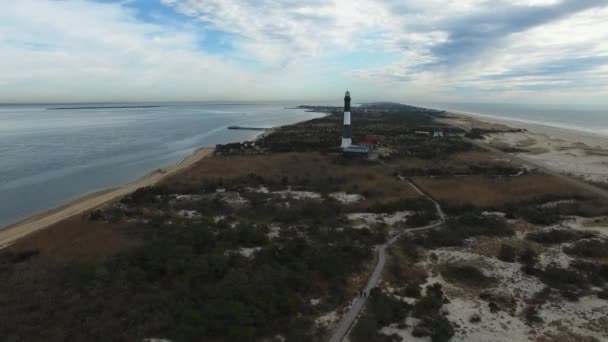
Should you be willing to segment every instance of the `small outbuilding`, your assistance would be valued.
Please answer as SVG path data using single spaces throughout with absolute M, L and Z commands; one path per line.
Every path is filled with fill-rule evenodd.
M 343 148 L 343 152 L 347 154 L 367 155 L 368 155 L 370 151 L 369 147 L 365 146 L 355 145 L 350 145 L 350 146 Z
M 362 147 L 366 147 L 370 150 L 372 150 L 376 148 L 380 142 L 380 140 L 378 137 L 369 135 L 359 139 L 357 145 Z

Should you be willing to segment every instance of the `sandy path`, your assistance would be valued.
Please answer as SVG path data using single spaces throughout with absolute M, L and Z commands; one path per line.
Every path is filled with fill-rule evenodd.
M 446 215 L 438 203 L 432 199 L 429 195 L 425 193 L 412 182 L 403 177 L 399 176 L 400 180 L 408 183 L 419 194 L 428 198 L 434 203 L 440 220 L 432 224 L 422 227 L 407 230 L 400 233 L 393 237 L 383 244 L 375 246 L 377 253 L 377 263 L 363 291 L 368 295 L 361 297 L 357 297 L 353 304 L 347 313 L 343 316 L 329 339 L 329 342 L 339 342 L 343 341 L 363 309 L 369 297 L 368 296 L 372 289 L 378 286 L 386 261 L 386 249 L 396 242 L 402 236 L 407 233 L 426 230 L 434 229 L 444 224 L 446 219 Z
M 131 193 L 140 188 L 153 185 L 159 182 L 168 176 L 188 168 L 202 159 L 212 154 L 214 148 L 200 148 L 191 155 L 168 167 L 158 169 L 135 181 L 120 187 L 101 191 L 91 194 L 62 206 L 40 214 L 6 227 L 0 231 L 0 248 L 6 247 L 21 238 L 25 236 L 59 222 L 65 219 L 100 206 L 106 203 Z

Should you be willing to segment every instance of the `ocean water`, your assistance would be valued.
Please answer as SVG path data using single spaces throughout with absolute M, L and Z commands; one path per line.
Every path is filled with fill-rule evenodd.
M 509 104 L 475 103 L 427 103 L 420 106 L 431 108 L 467 113 L 479 116 L 518 121 L 587 132 L 608 136 L 608 108 L 604 108 L 596 106 L 575 106 L 539 105 Z
M 267 128 L 319 117 L 320 113 L 312 113 L 297 109 L 287 109 L 295 104 L 267 103 L 166 103 L 130 104 L 28 105 L 0 105 L 0 227 L 4 226 L 93 192 L 128 183 L 160 167 L 175 163 L 200 147 L 254 139 L 261 131 L 227 130 L 230 125 L 250 126 Z M 147 106 L 159 106 L 148 108 L 48 109 L 64 107 L 123 106 Z

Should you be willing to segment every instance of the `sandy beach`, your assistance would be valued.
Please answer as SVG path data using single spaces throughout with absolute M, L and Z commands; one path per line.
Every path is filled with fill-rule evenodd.
M 449 118 L 440 120 L 465 129 L 470 129 L 474 127 L 504 131 L 510 128 L 522 129 L 526 132 L 505 132 L 493 133 L 486 136 L 485 142 L 496 147 L 510 147 L 524 150 L 516 155 L 520 158 L 573 177 L 582 179 L 590 182 L 608 185 L 608 136 L 586 132 L 512 120 L 481 116 L 475 116 L 463 113 L 449 112 Z
M 198 148 L 193 154 L 170 166 L 158 169 L 130 183 L 120 187 L 107 189 L 90 194 L 72 201 L 63 205 L 38 214 L 18 222 L 5 227 L 0 227 L 0 249 L 4 248 L 12 244 L 19 239 L 32 233 L 48 227 L 68 218 L 96 208 L 135 191 L 140 188 L 153 185 L 161 181 L 169 176 L 186 169 L 202 159 L 209 156 L 213 153 L 214 148 Z M 270 134 L 283 126 L 292 125 L 310 120 L 310 118 L 293 123 L 273 127 L 265 130 L 256 136 L 254 140 L 260 139 Z M 331 113 L 320 113 L 325 116 L 331 115 Z
M 0 248 L 3 248 L 13 243 L 17 240 L 25 236 L 50 226 L 70 217 L 77 215 L 95 208 L 128 194 L 140 188 L 153 185 L 171 175 L 184 170 L 190 167 L 202 159 L 211 155 L 214 150 L 213 148 L 202 148 L 197 150 L 191 155 L 170 166 L 158 169 L 133 182 L 117 188 L 108 189 L 85 196 L 62 206 L 34 216 L 6 227 L 0 231 Z

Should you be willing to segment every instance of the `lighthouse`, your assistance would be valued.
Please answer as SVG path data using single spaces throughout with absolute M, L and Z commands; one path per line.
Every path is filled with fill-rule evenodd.
M 346 148 L 350 147 L 352 143 L 351 130 L 351 114 L 350 109 L 351 101 L 350 92 L 346 91 L 344 99 L 344 108 L 343 131 L 342 142 L 341 147 Z

